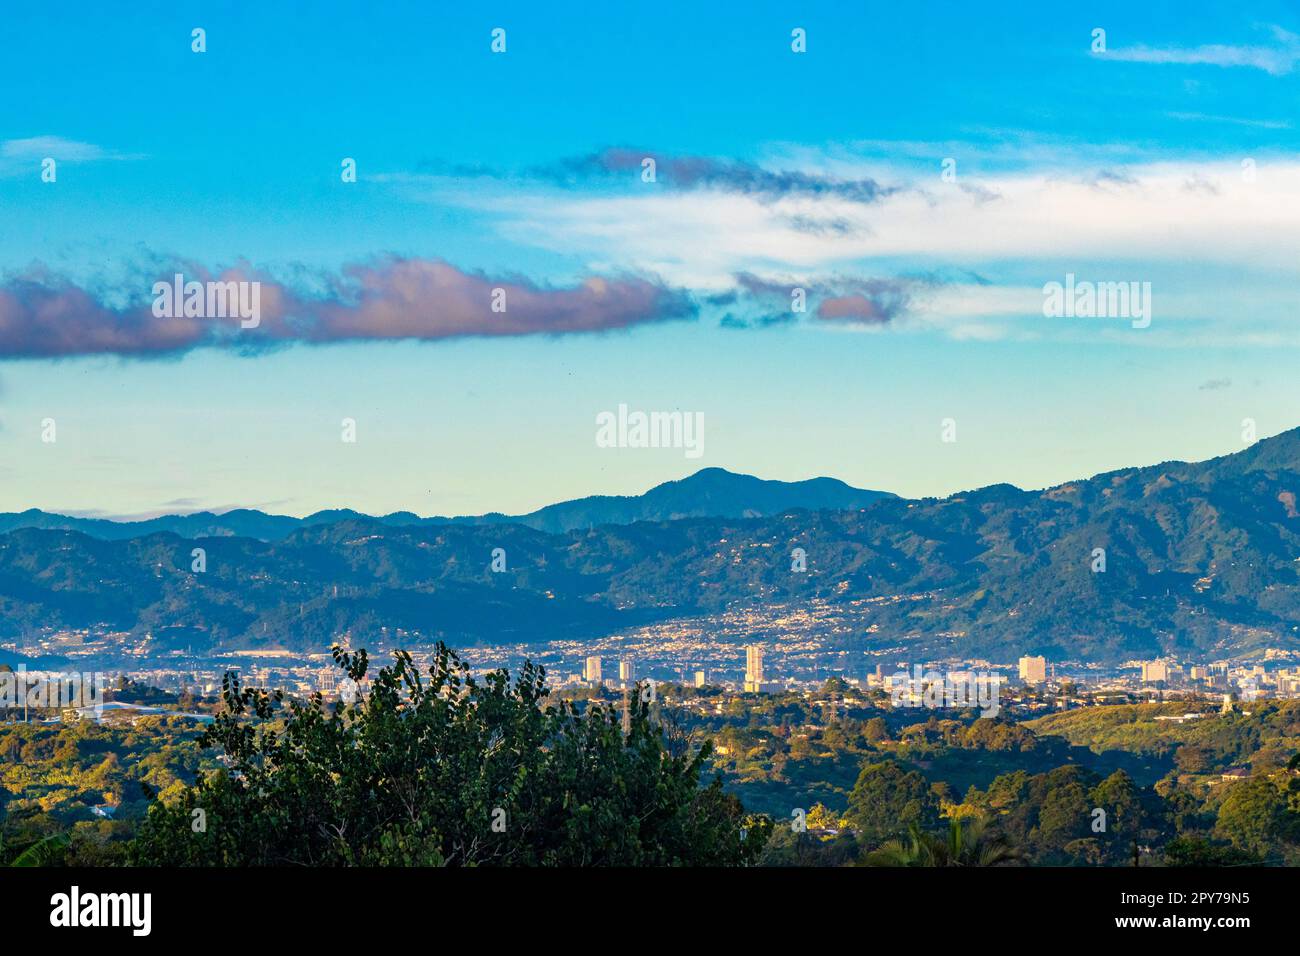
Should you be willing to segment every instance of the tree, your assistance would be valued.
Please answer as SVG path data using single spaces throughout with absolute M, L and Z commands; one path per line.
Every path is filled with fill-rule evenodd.
M 1261 864 L 1259 857 L 1228 844 L 1215 843 L 1203 838 L 1179 836 L 1168 843 L 1163 849 L 1164 865 L 1176 867 L 1248 866 Z
M 895 760 L 864 765 L 849 798 L 846 818 L 867 842 L 874 842 L 901 835 L 913 824 L 924 829 L 937 823 L 939 802 L 924 776 L 916 771 L 905 771 Z
M 906 867 L 994 866 L 1018 863 L 1022 858 L 1021 852 L 1012 846 L 1005 835 L 988 831 L 980 818 L 950 818 L 947 834 L 924 833 L 916 824 L 910 825 L 907 840 L 896 839 L 888 841 L 865 858 L 864 863 L 869 866 Z
M 1300 816 L 1289 810 L 1286 795 L 1270 780 L 1264 777 L 1255 777 L 1231 785 L 1220 806 L 1215 830 L 1217 835 L 1230 841 L 1235 847 L 1253 853 L 1266 856 L 1278 849 L 1280 845 L 1294 840 L 1297 835 L 1297 826 Z
M 840 819 L 824 805 L 816 802 L 808 811 L 806 821 L 808 829 L 814 831 L 838 830 L 841 825 Z
M 1038 815 L 1038 827 L 1037 838 L 1044 848 L 1058 849 L 1078 837 L 1086 837 L 1090 835 L 1091 808 L 1083 772 L 1076 767 L 1062 767 L 1049 772 L 1043 779 L 1044 792 Z
M 1143 815 L 1140 792 L 1131 778 L 1122 770 L 1117 770 L 1091 790 L 1091 799 L 1094 806 L 1104 809 L 1106 813 L 1106 828 L 1104 832 L 1110 840 L 1130 840 L 1136 836 L 1141 828 Z
M 241 686 L 233 673 L 223 679 L 224 710 L 204 734 L 203 745 L 221 747 L 226 769 L 185 788 L 170 802 L 154 801 L 132 849 L 133 863 L 152 865 L 747 865 L 757 860 L 770 833 L 771 821 L 747 814 L 738 800 L 722 792 L 720 780 L 699 784 L 709 744 L 694 753 L 669 754 L 663 734 L 640 697 L 629 705 L 630 728 L 625 738 L 618 706 L 547 704 L 543 670 L 527 661 L 512 684 L 505 669 L 490 673 L 479 683 L 451 649 L 439 643 L 425 680 L 404 651 L 376 675 L 369 692 L 329 710 L 318 693 L 305 701 Z M 352 681 L 362 682 L 368 667 L 364 649 L 354 655 L 335 647 L 334 659 Z
M 887 723 L 882 717 L 873 717 L 866 721 L 863 726 L 863 735 L 869 743 L 874 744 L 889 740 L 889 732 Z

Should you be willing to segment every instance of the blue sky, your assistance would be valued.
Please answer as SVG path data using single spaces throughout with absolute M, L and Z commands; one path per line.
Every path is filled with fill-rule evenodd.
M 1294 310 L 1300 214 L 1297 114 L 1300 14 L 1292 4 L 997 5 L 663 4 L 615 9 L 499 3 L 484 13 L 416 4 L 140 4 L 127 12 L 71 2 L 56 17 L 34 6 L 10 10 L 0 80 L 8 93 L 0 120 L 0 506 L 123 516 L 246 505 L 300 515 L 325 507 L 448 513 L 519 511 L 587 493 L 633 493 L 709 464 L 786 480 L 824 474 L 909 495 L 944 494 L 1001 480 L 1036 488 L 1123 465 L 1221 454 L 1242 448 L 1242 419 L 1255 419 L 1260 436 L 1298 425 Z M 253 333 L 196 325 L 175 349 L 157 345 L 166 330 L 137 322 L 155 280 L 178 272 L 257 279 L 284 304 Z M 704 414 L 704 457 L 688 461 L 678 449 L 596 448 L 594 417 L 618 405 Z M 1154 320 L 1142 330 L 1114 318 L 1044 318 L 1042 286 L 1065 278 L 1151 282 Z M 477 303 L 499 285 L 523 302 L 506 320 Z M 791 314 L 788 289 L 808 290 L 808 313 Z M 659 181 L 642 183 L 638 156 L 656 159 Z M 357 420 L 357 443 L 340 442 L 340 419 Z M 340 181 L 343 158 L 356 159 L 358 182 Z M 957 442 L 940 442 L 942 419 L 957 421 Z M 206 30 L 207 52 L 191 52 L 192 28 Z M 791 51 L 792 29 L 806 30 L 807 52 Z M 506 53 L 489 50 L 496 27 L 506 30 Z M 45 418 L 57 422 L 57 442 L 40 441 Z M 44 158 L 57 160 L 57 180 L 41 181 Z M 1106 52 L 1092 52 L 1094 27 L 1106 30 Z

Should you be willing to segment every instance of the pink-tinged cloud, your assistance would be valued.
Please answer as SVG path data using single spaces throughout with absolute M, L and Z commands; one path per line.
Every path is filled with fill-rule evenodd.
M 0 357 L 49 357 L 102 354 L 163 354 L 187 350 L 201 344 L 211 333 L 201 320 L 156 318 L 148 305 L 136 308 L 116 309 L 103 304 L 90 292 L 61 280 L 43 276 L 38 278 L 19 278 L 0 285 Z
M 855 294 L 825 299 L 820 303 L 817 314 L 820 319 L 850 321 L 863 324 L 882 324 L 888 322 L 891 316 L 883 305 L 865 295 Z
M 818 305 L 816 315 L 820 320 L 867 325 L 884 325 L 906 315 L 911 304 L 913 292 L 919 288 L 933 284 L 933 279 L 886 278 L 861 280 L 843 280 L 826 290 Z
M 647 323 L 695 317 L 696 307 L 687 293 L 641 277 L 587 278 L 575 286 L 551 288 L 520 277 L 497 279 L 461 270 L 444 261 L 394 258 L 370 264 L 349 266 L 323 282 L 326 293 L 314 296 L 294 289 L 244 266 L 214 276 L 194 270 L 183 271 L 185 281 L 259 282 L 260 317 L 255 327 L 241 327 L 241 318 L 155 317 L 152 280 L 144 284 L 139 306 L 113 307 L 93 292 L 44 274 L 21 277 L 0 284 L 0 358 L 38 358 L 101 354 L 142 357 L 181 353 L 198 347 L 226 347 L 249 351 L 276 344 L 399 339 L 430 340 L 474 336 L 560 335 L 621 329 Z M 172 282 L 172 273 L 156 277 L 161 282 Z

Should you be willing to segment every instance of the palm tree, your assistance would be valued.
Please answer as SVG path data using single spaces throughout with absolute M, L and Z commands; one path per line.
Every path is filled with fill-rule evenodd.
M 64 857 L 64 851 L 69 843 L 69 837 L 61 832 L 39 839 L 16 856 L 7 866 L 12 867 L 47 867 L 62 864 Z M 3 854 L 3 842 L 0 838 L 0 854 Z
M 1005 835 L 987 833 L 983 819 L 976 818 L 967 820 L 952 818 L 946 835 L 922 832 L 915 823 L 911 824 L 906 841 L 897 839 L 886 842 L 865 857 L 864 863 L 869 866 L 904 867 L 993 866 L 1019 862 L 1024 855 L 1009 843 Z

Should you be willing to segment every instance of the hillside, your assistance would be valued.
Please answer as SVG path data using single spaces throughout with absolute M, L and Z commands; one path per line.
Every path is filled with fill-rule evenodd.
M 938 500 L 880 498 L 857 510 L 798 510 L 756 517 L 686 517 L 549 533 L 515 524 L 392 524 L 362 516 L 300 526 L 276 542 L 237 537 L 185 540 L 170 532 L 108 542 L 78 532 L 24 528 L 0 536 L 0 628 L 12 633 L 32 627 L 106 625 L 153 636 L 159 646 L 234 642 L 319 647 L 346 630 L 363 639 L 383 626 L 407 630 L 413 643 L 441 637 L 457 642 L 592 636 L 632 623 L 746 607 L 825 601 L 851 610 L 860 626 L 843 639 L 854 646 L 915 644 L 918 651 L 1011 660 L 1023 653 L 1043 653 L 1057 660 L 1117 661 L 1158 655 L 1221 656 L 1272 646 L 1295 646 L 1300 622 L 1300 510 L 1300 433 L 1293 430 L 1221 459 L 1126 469 L 1036 492 L 995 486 Z M 190 573 L 190 550 L 199 543 L 209 552 L 207 574 Z M 807 573 L 792 573 L 790 555 L 796 546 L 807 551 Z M 508 556 L 506 573 L 490 572 L 491 552 L 500 546 Z M 756 488 L 750 499 L 774 508 L 779 502 Z M 1105 549 L 1105 571 L 1094 573 L 1094 549 Z

